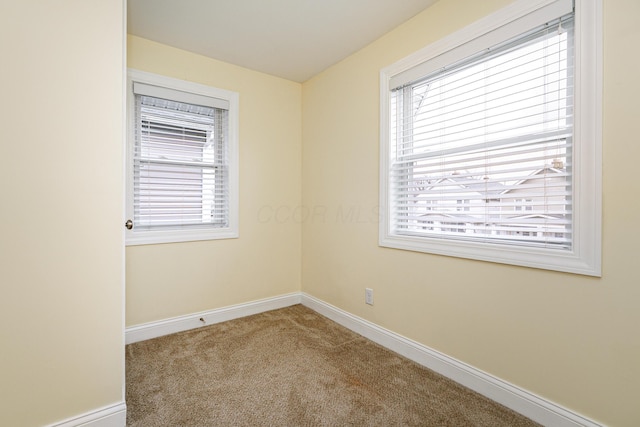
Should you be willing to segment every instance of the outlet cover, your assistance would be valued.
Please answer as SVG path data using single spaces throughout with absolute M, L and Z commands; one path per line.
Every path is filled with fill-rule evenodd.
M 365 291 L 365 303 L 371 305 L 373 305 L 373 290 L 370 288 L 366 288 Z

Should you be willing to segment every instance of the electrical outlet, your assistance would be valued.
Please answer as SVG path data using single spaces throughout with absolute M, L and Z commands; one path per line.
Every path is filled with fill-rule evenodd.
M 373 305 L 373 290 L 370 288 L 366 288 L 365 291 L 365 303 L 369 305 Z

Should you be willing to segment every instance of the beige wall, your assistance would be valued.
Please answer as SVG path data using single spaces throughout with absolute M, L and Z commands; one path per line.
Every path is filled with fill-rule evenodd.
M 238 92 L 240 99 L 239 157 L 240 161 L 240 238 L 236 239 L 156 245 L 132 246 L 126 248 L 127 325 L 134 325 L 284 294 L 300 290 L 301 223 L 291 216 L 301 201 L 301 85 L 149 41 L 135 36 L 128 36 L 128 67 Z
M 41 426 L 123 401 L 124 374 L 123 355 L 124 250 L 123 245 L 122 92 L 123 88 L 124 8 L 122 1 L 69 0 L 57 1 L 2 1 L 0 8 L 0 42 L 3 60 L 0 69 L 2 91 L 1 113 L 2 135 L 0 142 L 2 205 L 0 212 L 0 387 L 0 426 Z
M 604 14 L 604 175 L 603 274 L 602 279 L 381 248 L 377 246 L 378 234 L 377 213 L 379 166 L 379 73 L 380 69 L 492 12 L 510 1 L 442 0 L 428 10 L 303 85 L 303 204 L 319 214 L 303 223 L 303 291 L 596 420 L 615 426 L 631 426 L 640 424 L 637 386 L 640 382 L 640 275 L 638 267 L 640 231 L 638 220 L 640 181 L 637 176 L 637 160 L 640 156 L 637 133 L 640 63 L 637 55 L 629 54 L 629 46 L 640 46 L 640 3 L 636 0 L 606 0 Z M 364 305 L 364 287 L 374 288 L 375 306 Z
M 633 127 L 638 111 L 640 61 L 627 48 L 640 44 L 640 4 L 634 0 L 605 1 L 604 176 L 603 275 L 601 279 L 379 248 L 377 242 L 378 166 L 378 70 L 506 4 L 509 0 L 441 0 L 435 6 L 302 86 L 130 36 L 128 66 L 240 92 L 240 239 L 132 247 L 126 248 L 127 324 L 132 325 L 301 290 L 317 297 L 608 425 L 633 426 L 640 420 L 636 388 L 640 381 L 640 335 L 638 251 L 634 243 L 640 236 L 635 195 L 640 193 L 635 161 L 640 154 Z M 1 339 L 0 425 L 38 426 L 123 401 L 123 286 L 122 52 L 123 8 L 121 2 L 67 0 L 60 2 L 35 1 L 2 3 L 0 33 L 5 61 L 2 68 L 3 96 L 0 176 L 5 200 L 0 215 L 0 281 L 5 298 L 0 299 Z M 364 286 L 375 289 L 375 306 L 364 305 Z

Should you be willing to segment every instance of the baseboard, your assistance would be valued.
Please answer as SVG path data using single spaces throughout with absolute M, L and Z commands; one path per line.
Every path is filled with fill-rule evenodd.
M 545 426 L 564 427 L 603 427 L 605 426 L 480 370 L 412 340 L 404 337 L 329 304 L 310 295 L 297 292 L 270 298 L 251 302 L 130 327 L 125 330 L 125 338 L 127 344 L 243 317 L 300 303 L 351 330 L 383 346 L 447 377 L 521 414 Z M 117 423 L 99 424 L 90 424 L 74 423 L 78 418 L 65 423 L 53 425 L 57 427 L 85 426 L 98 427 L 125 426 Z M 96 421 L 102 421 L 99 416 Z
M 534 394 L 511 384 L 437 351 L 381 327 L 329 304 L 310 295 L 302 293 L 301 300 L 302 304 L 349 329 L 381 345 L 453 380 L 517 412 L 545 426 L 564 427 L 603 427 L 602 425 Z
M 170 334 L 239 318 L 272 310 L 286 307 L 301 303 L 301 294 L 297 292 L 284 295 L 250 302 L 192 314 L 166 319 L 160 321 L 137 325 L 125 329 L 125 343 L 129 344 Z
M 124 401 L 116 404 L 98 409 L 81 415 L 77 416 L 49 425 L 48 427 L 125 427 L 126 423 L 126 405 Z

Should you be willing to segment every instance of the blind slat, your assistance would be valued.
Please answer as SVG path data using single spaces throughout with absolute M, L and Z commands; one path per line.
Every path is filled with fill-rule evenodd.
M 138 82 L 134 82 L 133 87 L 133 92 L 137 95 L 146 95 L 151 97 L 158 98 L 180 102 L 186 104 L 198 105 L 203 106 L 208 106 L 213 108 L 229 110 L 229 101 L 188 92 L 179 91 L 174 89 L 170 89 L 145 83 Z
M 196 227 L 226 227 L 228 223 L 228 179 L 226 163 L 226 140 L 227 112 L 216 102 L 204 102 L 201 96 L 185 97 L 176 91 L 167 89 L 159 92 L 147 85 L 133 87 L 136 94 L 136 143 L 134 149 L 134 173 L 133 186 L 134 222 L 136 229 L 146 229 Z M 170 99 L 157 98 L 150 95 L 165 96 Z
M 420 64 L 392 77 L 389 87 L 394 88 L 406 85 L 445 67 L 457 63 L 478 52 L 482 52 L 502 44 L 502 40 L 508 40 L 521 34 L 523 28 L 534 28 L 542 25 L 557 17 L 571 13 L 573 9 L 573 0 L 558 0 L 520 18 L 511 22 L 507 25 L 476 38 L 465 45 L 463 49 L 451 50 L 430 61 Z
M 453 239 L 492 241 L 520 245 L 550 245 L 563 248 L 571 248 L 572 220 L 573 68 L 572 59 L 572 17 L 563 17 L 560 32 L 557 22 L 540 31 L 528 33 L 497 48 L 468 60 L 461 58 L 457 65 L 418 76 L 417 71 L 424 73 L 432 64 L 417 67 L 392 79 L 390 139 L 392 143 L 390 157 L 391 224 L 395 233 L 420 236 L 439 236 Z

